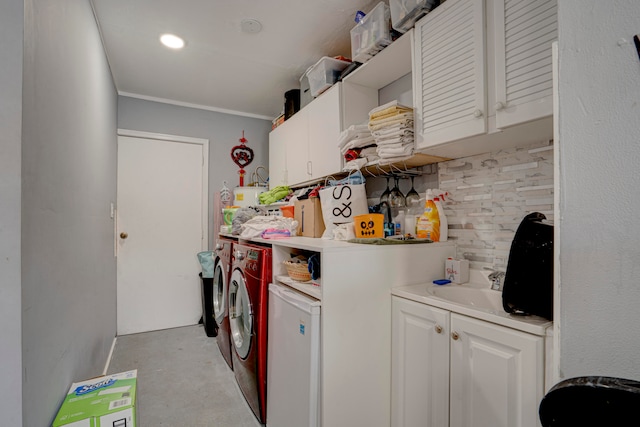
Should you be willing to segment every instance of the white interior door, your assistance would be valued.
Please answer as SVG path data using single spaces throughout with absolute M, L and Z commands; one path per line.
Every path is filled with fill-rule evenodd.
M 128 131 L 118 136 L 117 227 L 117 331 L 119 335 L 197 324 L 202 312 L 199 273 L 201 269 L 196 255 L 207 247 L 207 175 L 208 141 L 204 140 L 149 134 Z

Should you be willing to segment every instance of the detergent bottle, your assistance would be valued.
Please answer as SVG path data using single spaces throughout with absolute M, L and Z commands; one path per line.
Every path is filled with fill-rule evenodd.
M 442 242 L 447 241 L 448 237 L 448 222 L 446 216 L 444 212 L 444 208 L 442 204 L 445 200 L 445 196 L 449 196 L 449 193 L 436 189 L 434 193 L 439 195 L 434 198 L 434 202 L 438 210 L 439 215 L 440 229 L 440 241 Z
M 438 208 L 435 203 L 432 191 L 429 188 L 426 195 L 425 209 L 423 214 L 416 220 L 416 237 L 429 239 L 435 242 L 440 241 L 440 222 Z

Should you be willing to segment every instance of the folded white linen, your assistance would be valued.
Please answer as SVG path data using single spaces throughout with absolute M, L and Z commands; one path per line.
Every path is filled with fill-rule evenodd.
M 370 130 L 372 125 L 377 125 L 381 124 L 394 122 L 401 119 L 405 119 L 414 120 L 414 112 L 405 112 L 403 113 L 386 116 L 376 119 L 369 120 L 368 126 Z
M 368 162 L 367 158 L 358 158 L 353 160 L 352 160 L 345 163 L 344 170 L 360 170 L 364 165 L 368 163 Z
M 343 146 L 348 142 L 353 139 L 362 138 L 370 136 L 370 132 L 368 128 L 368 124 L 359 124 L 350 126 L 341 133 L 338 140 L 338 146 Z
M 411 159 L 413 156 L 411 155 L 407 155 L 409 156 L 390 157 L 380 158 L 379 163 L 381 166 L 384 165 L 400 162 Z
M 399 110 L 413 110 L 412 108 L 401 104 L 396 100 L 394 100 L 374 108 L 369 113 L 369 117 L 375 117 L 381 114 L 385 114 L 387 110 L 391 109 L 391 108 Z
M 381 129 L 388 128 L 393 125 L 402 125 L 398 128 L 413 128 L 414 124 L 413 119 L 405 118 L 400 118 L 396 119 L 394 118 L 393 120 L 388 122 L 377 124 L 370 124 L 369 127 L 370 131 L 373 132 Z
M 404 125 L 395 125 L 393 126 L 387 127 L 371 132 L 375 138 L 379 138 L 391 135 L 413 135 L 414 132 L 413 127 L 408 127 Z
M 378 151 L 378 155 L 379 155 L 381 159 L 391 157 L 404 156 L 409 155 L 413 153 L 414 147 L 407 145 L 407 146 L 383 148 L 379 147 Z
M 342 147 L 340 149 L 343 155 L 347 150 L 351 149 L 365 147 L 369 145 L 374 145 L 376 142 L 372 135 L 367 138 L 359 139 L 352 140 L 350 141 Z
M 360 156 L 358 157 L 367 157 L 371 155 L 377 155 L 377 146 L 369 146 L 371 147 L 363 148 L 360 152 Z
M 407 144 L 413 144 L 414 140 L 413 136 L 401 136 L 403 137 L 389 138 L 381 139 L 377 141 L 377 145 L 378 147 L 400 143 Z

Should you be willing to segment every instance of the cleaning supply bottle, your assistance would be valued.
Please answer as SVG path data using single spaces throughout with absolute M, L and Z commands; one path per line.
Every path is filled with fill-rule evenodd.
M 404 210 L 400 210 L 393 220 L 395 225 L 395 235 L 404 235 L 405 231 L 405 212 Z
M 445 195 L 449 194 L 440 190 L 434 190 L 438 195 L 433 199 L 436 206 L 438 210 L 439 215 L 440 229 L 440 241 L 442 242 L 447 241 L 448 237 L 448 222 L 444 210 L 442 203 L 444 200 Z
M 416 220 L 416 237 L 429 239 L 435 242 L 440 241 L 440 222 L 438 209 L 433 199 L 432 191 L 429 188 L 426 195 L 425 212 Z

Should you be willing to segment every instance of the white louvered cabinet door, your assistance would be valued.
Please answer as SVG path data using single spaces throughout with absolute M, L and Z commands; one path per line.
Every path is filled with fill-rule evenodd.
M 552 115 L 552 42 L 557 39 L 557 0 L 495 0 L 494 18 L 496 31 L 495 40 L 495 48 L 496 128 L 503 128 Z
M 415 29 L 414 102 L 416 107 L 416 149 L 423 149 L 449 142 L 486 133 L 487 129 L 487 105 L 485 43 L 485 9 L 484 0 L 447 0 L 417 23 Z

